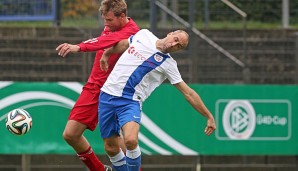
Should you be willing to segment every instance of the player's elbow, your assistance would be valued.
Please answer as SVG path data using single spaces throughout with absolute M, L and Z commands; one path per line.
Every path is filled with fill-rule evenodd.
M 193 96 L 195 92 L 191 89 L 188 89 L 188 91 L 184 92 L 184 97 L 185 97 L 187 101 L 191 101 L 192 100 L 194 96 Z
M 185 93 L 185 97 L 188 102 L 189 103 L 193 106 L 195 106 L 199 101 L 199 97 L 197 93 L 193 90 L 191 88 L 191 92 L 190 90 L 186 95 Z

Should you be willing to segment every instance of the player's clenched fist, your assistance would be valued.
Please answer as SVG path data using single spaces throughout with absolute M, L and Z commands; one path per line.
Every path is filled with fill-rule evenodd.
M 56 49 L 57 52 L 58 50 L 58 55 L 61 55 L 59 56 L 65 57 L 68 53 L 73 52 L 71 53 L 78 52 L 80 51 L 80 47 L 78 45 L 74 45 L 66 43 L 62 43 L 64 44 L 60 44 Z

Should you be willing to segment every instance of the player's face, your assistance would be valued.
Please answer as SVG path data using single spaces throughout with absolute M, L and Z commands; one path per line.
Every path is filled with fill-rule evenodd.
M 175 52 L 185 48 L 187 46 L 188 42 L 188 37 L 185 33 L 177 31 L 169 33 L 165 39 L 163 47 L 163 52 L 168 52 L 166 53 Z
M 104 20 L 104 25 L 108 27 L 110 31 L 113 31 L 111 32 L 118 30 L 122 27 L 123 20 L 125 16 L 124 14 L 121 14 L 119 17 L 115 16 L 113 12 L 111 11 L 110 10 L 107 14 L 103 15 L 102 16 Z

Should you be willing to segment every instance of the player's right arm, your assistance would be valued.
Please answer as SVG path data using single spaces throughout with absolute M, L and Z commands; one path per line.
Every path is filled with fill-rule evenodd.
M 105 50 L 100 60 L 100 66 L 101 70 L 107 71 L 108 69 L 108 61 L 111 54 L 121 54 L 126 51 L 126 50 L 129 46 L 129 43 L 127 39 L 126 39 L 119 41 L 116 45 L 112 47 Z
M 103 50 L 111 47 L 116 45 L 119 41 L 129 38 L 132 35 L 137 34 L 135 33 L 139 30 L 138 27 L 132 27 L 128 28 L 128 27 L 120 31 L 110 32 L 106 32 L 108 33 L 103 32 L 101 36 L 87 40 L 77 45 L 80 47 L 80 52 L 94 52 L 99 50 Z
M 103 32 L 102 35 L 96 38 L 89 39 L 80 43 L 75 45 L 67 43 L 64 43 L 60 45 L 56 48 L 56 51 L 58 51 L 58 55 L 64 57 L 70 53 L 81 52 L 95 52 L 99 50 L 103 50 L 113 46 L 117 44 L 120 40 L 126 39 L 130 36 L 136 34 L 137 31 L 139 31 L 139 27 L 137 25 L 131 24 L 130 25 L 130 26 L 120 31 L 112 32 Z
M 207 125 L 204 130 L 205 134 L 209 136 L 216 128 L 216 126 L 214 118 L 210 111 L 207 108 L 200 97 L 198 93 L 197 93 L 192 89 L 183 81 L 173 85 L 184 95 L 184 96 L 188 102 L 192 105 L 192 107 L 205 117 L 206 117 L 207 121 Z

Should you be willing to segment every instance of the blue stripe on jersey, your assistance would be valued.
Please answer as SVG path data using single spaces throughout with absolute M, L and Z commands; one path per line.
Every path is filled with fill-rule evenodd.
M 134 35 L 131 35 L 129 38 L 129 44 L 131 44 L 133 39 Z
M 135 88 L 141 81 L 145 75 L 154 69 L 162 64 L 169 56 L 161 53 L 159 52 L 158 52 L 154 54 L 146 60 L 140 65 L 139 65 L 131 75 L 128 80 L 124 88 L 121 96 L 129 99 L 133 99 L 133 95 L 135 92 Z M 158 55 L 159 57 L 163 57 L 161 61 L 156 61 L 155 56 Z

